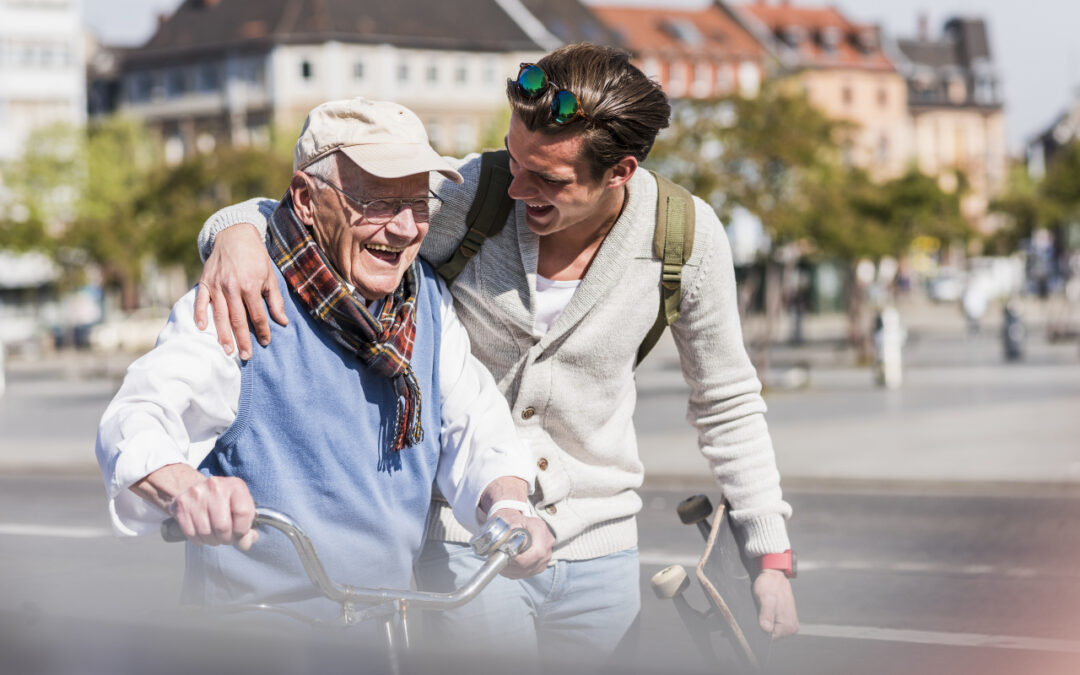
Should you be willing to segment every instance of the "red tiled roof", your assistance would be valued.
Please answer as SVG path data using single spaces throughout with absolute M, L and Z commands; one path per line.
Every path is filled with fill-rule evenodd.
M 625 47 L 638 54 L 661 52 L 671 54 L 735 58 L 760 58 L 765 54 L 765 50 L 755 37 L 718 6 L 713 5 L 701 10 L 693 10 L 592 5 L 594 14 L 621 36 Z M 693 26 L 702 39 L 699 45 L 679 40 L 670 28 L 679 22 L 685 22 Z
M 802 66 L 835 68 L 842 67 L 877 70 L 896 70 L 881 48 L 878 28 L 872 25 L 858 24 L 849 20 L 834 7 L 810 7 L 794 6 L 785 1 L 778 4 L 768 4 L 760 0 L 753 3 L 741 5 L 737 9 L 761 23 L 780 42 L 784 43 L 785 32 L 792 28 L 803 31 L 804 35 L 798 46 L 792 48 Z M 822 38 L 829 30 L 838 31 L 840 37 L 833 51 L 827 50 Z M 866 50 L 859 46 L 859 35 L 870 32 L 875 38 L 874 45 Z

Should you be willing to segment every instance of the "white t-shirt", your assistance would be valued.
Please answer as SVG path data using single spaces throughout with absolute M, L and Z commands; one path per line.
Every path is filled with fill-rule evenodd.
M 536 336 L 541 337 L 549 331 L 570 301 L 574 293 L 580 284 L 580 280 L 561 281 L 549 279 L 538 274 L 536 286 L 536 309 L 533 329 Z

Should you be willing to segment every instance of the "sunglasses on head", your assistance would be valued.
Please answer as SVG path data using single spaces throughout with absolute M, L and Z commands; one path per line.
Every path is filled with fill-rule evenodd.
M 587 118 L 577 96 L 568 90 L 560 88 L 555 94 L 552 100 L 551 109 L 552 118 L 558 124 L 562 125 L 570 123 L 579 117 Z M 547 74 L 536 64 L 528 63 L 522 63 L 516 80 L 516 84 L 520 93 L 527 98 L 534 98 L 544 92 L 550 84 Z

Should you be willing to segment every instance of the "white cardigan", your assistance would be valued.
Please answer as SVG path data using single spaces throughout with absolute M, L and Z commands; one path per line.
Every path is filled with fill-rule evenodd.
M 652 252 L 657 192 L 655 179 L 640 169 L 630 181 L 628 201 L 569 304 L 545 336 L 533 335 L 538 239 L 526 226 L 523 205 L 517 204 L 502 231 L 484 244 L 451 287 L 456 309 L 471 338 L 474 355 L 489 368 L 510 405 L 517 429 L 537 464 L 536 508 L 556 536 L 556 559 L 589 559 L 637 546 L 636 514 L 643 503 L 636 492 L 644 477 L 632 417 L 636 402 L 634 368 L 637 350 L 655 320 L 659 305 L 661 263 Z M 679 353 L 682 372 L 691 389 L 687 419 L 698 431 L 698 445 L 732 507 L 732 519 L 746 527 L 750 555 L 790 549 L 784 521 L 792 509 L 782 498 L 775 458 L 765 420 L 760 383 L 745 351 L 737 311 L 734 273 L 729 245 L 716 213 L 697 197 L 694 252 L 683 268 L 681 315 L 671 328 Z M 473 155 L 457 164 L 466 182 L 460 186 L 435 175 L 431 187 L 445 202 L 434 218 L 420 253 L 436 266 L 448 258 L 465 235 L 465 217 L 476 191 L 480 157 Z M 252 222 L 262 230 L 273 201 L 255 200 L 224 209 L 210 218 L 200 234 L 200 250 L 207 256 L 215 232 L 238 222 Z M 449 507 L 435 503 L 427 534 L 434 539 L 467 540 L 468 532 L 453 520 Z

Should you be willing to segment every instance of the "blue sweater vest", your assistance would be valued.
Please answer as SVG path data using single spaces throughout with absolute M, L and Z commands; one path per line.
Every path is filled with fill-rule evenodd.
M 370 372 L 314 322 L 277 273 L 290 325 L 283 327 L 271 322 L 272 339 L 267 348 L 255 347 L 253 357 L 243 365 L 238 416 L 199 468 L 205 475 L 242 477 L 258 505 L 276 508 L 292 516 L 310 536 L 331 578 L 338 583 L 364 587 L 409 588 L 412 564 L 420 549 L 440 451 L 441 403 L 437 364 L 441 332 L 440 294 L 432 269 L 421 262 L 412 364 L 422 393 L 423 442 L 395 453 L 389 450 L 397 403 L 391 381 Z M 268 602 L 321 618 L 335 618 L 341 610 L 314 591 L 290 542 L 279 531 L 266 529 L 248 554 L 227 546 L 203 547 L 188 544 L 184 601 L 205 605 Z

